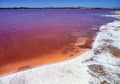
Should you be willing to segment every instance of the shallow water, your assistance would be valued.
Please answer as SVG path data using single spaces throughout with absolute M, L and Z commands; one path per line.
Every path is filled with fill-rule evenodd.
M 109 22 L 113 21 L 113 18 L 110 18 L 104 17 L 101 15 L 112 14 L 113 14 L 114 11 L 108 10 L 90 10 L 70 9 L 24 9 L 20 9 L 16 10 L 0 10 L 0 66 L 3 66 L 9 63 L 12 63 L 17 61 L 26 60 L 29 58 L 34 57 L 39 57 L 43 54 L 49 53 L 53 51 L 61 49 L 65 46 L 69 46 L 70 43 L 72 43 L 76 42 L 76 39 L 80 37 L 93 37 L 99 29 L 100 26 Z

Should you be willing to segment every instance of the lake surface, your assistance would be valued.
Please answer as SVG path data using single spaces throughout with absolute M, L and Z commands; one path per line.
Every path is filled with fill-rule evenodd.
M 70 9 L 15 9 L 13 10 L 0 10 L 0 66 L 3 66 L 7 64 L 23 60 L 28 60 L 28 58 L 40 57 L 42 55 L 46 53 L 49 53 L 53 51 L 61 49 L 65 46 L 69 46 L 70 43 L 72 43 L 76 42 L 76 39 L 80 37 L 86 37 L 84 38 L 93 37 L 99 29 L 100 26 L 105 24 L 114 20 L 115 19 L 111 18 L 103 17 L 103 15 L 109 14 L 113 14 L 114 11 L 110 10 L 90 10 Z M 55 57 L 50 56 L 53 58 Z

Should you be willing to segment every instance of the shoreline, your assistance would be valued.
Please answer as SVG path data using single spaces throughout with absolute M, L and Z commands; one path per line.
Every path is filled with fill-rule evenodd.
M 75 84 L 73 83 L 80 84 L 90 84 L 90 83 L 94 84 L 98 83 L 99 84 L 109 83 L 110 84 L 119 84 L 120 82 L 119 78 L 120 78 L 119 74 L 120 74 L 119 64 L 120 58 L 120 45 L 119 41 L 120 31 L 120 21 L 114 21 L 102 26 L 101 27 L 99 32 L 97 36 L 93 45 L 92 49 L 85 53 L 72 59 L 62 62 L 38 67 L 20 72 L 16 73 L 6 76 L 0 78 L 1 84 L 9 84 L 10 80 L 13 83 L 17 83 L 21 81 L 23 82 L 26 81 L 28 82 L 26 84 L 32 83 L 30 84 L 36 84 L 40 83 L 45 84 Z M 29 76 L 29 77 L 26 76 L 30 75 Z M 30 79 L 33 78 L 32 80 Z

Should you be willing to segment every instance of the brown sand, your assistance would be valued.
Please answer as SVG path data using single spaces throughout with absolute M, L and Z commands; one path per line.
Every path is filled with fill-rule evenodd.
M 119 15 L 120 15 L 120 11 L 116 11 L 115 13 Z M 120 16 L 118 16 L 117 19 L 120 19 Z
M 76 42 L 77 43 L 72 43 L 67 45 L 60 49 L 54 50 L 48 53 L 46 53 L 42 52 L 44 53 L 40 55 L 42 56 L 37 56 L 30 58 L 28 57 L 23 60 L 18 61 L 19 58 L 18 57 L 17 61 L 11 62 L 8 63 L 3 66 L 0 66 L 0 75 L 4 75 L 10 73 L 19 71 L 32 68 L 37 66 L 42 65 L 53 63 L 67 60 L 72 58 L 78 55 L 80 55 L 89 50 L 92 40 L 90 40 L 92 38 L 89 38 L 81 37 L 77 39 Z M 13 50 L 12 53 L 15 53 Z M 89 40 L 89 44 L 88 43 Z M 16 60 L 15 58 L 14 60 Z

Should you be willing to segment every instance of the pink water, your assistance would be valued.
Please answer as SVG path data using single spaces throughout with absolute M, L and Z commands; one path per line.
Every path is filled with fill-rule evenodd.
M 19 10 L 13 9 L 15 10 L 0 10 L 0 66 L 3 66 L 9 63 L 10 63 L 23 60 L 27 60 L 28 58 L 40 56 L 43 54 L 51 52 L 55 50 L 58 50 L 62 48 L 67 45 L 69 46 L 70 43 L 74 43 L 78 37 L 93 37 L 99 29 L 100 26 L 114 20 L 111 18 L 104 17 L 101 15 L 109 14 L 113 14 L 114 11 L 106 10 L 90 10 L 70 9 L 17 9 Z

